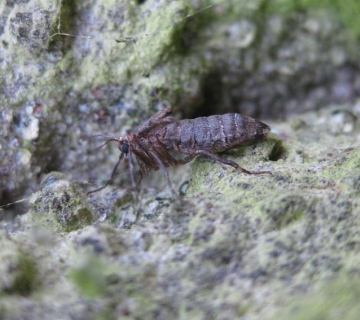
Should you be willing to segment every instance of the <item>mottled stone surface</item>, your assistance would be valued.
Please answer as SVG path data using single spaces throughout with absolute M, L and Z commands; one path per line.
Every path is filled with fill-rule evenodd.
M 202 2 L 194 9 L 188 1 L 154 2 L 40 1 L 8 1 L 0 4 L 0 163 L 1 203 L 30 195 L 30 207 L 0 208 L 2 217 L 13 218 L 13 213 L 28 212 L 15 220 L 2 220 L 0 234 L 0 319 L 41 319 L 45 313 L 48 319 L 268 319 L 358 318 L 360 287 L 360 153 L 358 43 L 353 40 L 358 31 L 355 21 L 356 9 L 325 7 L 322 3 L 283 1 L 223 1 L 208 10 Z M 221 155 L 235 161 L 248 170 L 270 170 L 272 175 L 247 175 L 236 172 L 233 168 L 199 157 L 191 165 L 169 169 L 174 188 L 185 194 L 181 202 L 172 198 L 159 171 L 143 179 L 139 194 L 132 192 L 126 161 L 120 166 L 112 186 L 86 197 L 86 192 L 102 185 L 108 178 L 119 154 L 116 146 L 96 149 L 105 138 L 89 139 L 94 134 L 121 135 L 136 122 L 143 120 L 160 108 L 160 95 L 186 116 L 239 111 L 258 117 L 271 126 L 272 132 L 263 143 L 230 151 Z M 186 16 L 205 8 L 191 17 Z
M 3 1 L 0 5 L 0 122 L 0 159 L 1 203 L 5 204 L 30 195 L 38 187 L 43 176 L 53 170 L 64 172 L 69 178 L 77 181 L 102 183 L 110 174 L 109 168 L 116 161 L 117 152 L 104 149 L 98 152 L 91 152 L 104 140 L 89 138 L 95 134 L 121 135 L 134 124 L 145 120 L 160 108 L 159 96 L 168 101 L 175 111 L 186 117 L 234 112 L 242 112 L 260 119 L 283 118 L 295 112 L 324 108 L 332 103 L 354 103 L 359 93 L 359 50 L 355 35 L 360 34 L 355 6 L 339 2 L 337 7 L 328 6 L 328 2 L 258 1 L 221 1 L 212 7 L 208 2 L 166 1 L 108 1 L 100 4 L 95 0 L 73 1 L 35 0 L 31 1 Z M 12 207 L 14 213 L 26 211 L 21 207 Z M 127 181 L 121 177 L 114 182 Z
M 252 170 L 266 169 L 272 171 L 272 175 L 249 175 L 238 173 L 232 168 L 201 158 L 196 159 L 191 168 L 191 179 L 182 202 L 170 198 L 169 193 L 157 194 L 150 190 L 142 189 L 137 202 L 129 193 L 109 188 L 91 196 L 88 202 L 78 194 L 84 205 L 98 213 L 95 224 L 83 219 L 77 224 L 63 218 L 68 208 L 75 216 L 81 202 L 73 210 L 70 201 L 62 201 L 64 194 L 73 190 L 82 193 L 80 186 L 72 189 L 65 177 L 52 173 L 43 182 L 41 191 L 32 197 L 41 201 L 32 200 L 32 210 L 19 220 L 17 229 L 8 224 L 9 235 L 2 231 L 1 242 L 6 249 L 1 254 L 2 273 L 0 310 L 4 319 L 32 318 L 40 316 L 46 310 L 49 319 L 69 319 L 73 316 L 113 319 L 120 317 L 160 319 L 178 318 L 195 319 L 287 319 L 289 314 L 296 319 L 309 319 L 319 317 L 334 319 L 341 313 L 347 319 L 357 319 L 359 308 L 358 301 L 360 282 L 360 222 L 359 199 L 360 155 L 359 107 L 355 104 L 352 108 L 340 107 L 293 117 L 287 122 L 270 123 L 274 133 L 258 145 L 234 150 L 223 155 Z M 55 204 L 48 210 L 47 203 Z
M 67 232 L 79 229 L 85 226 L 93 223 L 97 220 L 97 216 L 89 204 L 83 191 L 76 183 L 71 183 L 62 173 L 53 172 L 45 176 L 41 184 L 41 189 L 37 192 L 33 194 L 30 200 L 30 211 L 25 217 L 28 223 L 36 225 L 46 226 L 59 232 Z

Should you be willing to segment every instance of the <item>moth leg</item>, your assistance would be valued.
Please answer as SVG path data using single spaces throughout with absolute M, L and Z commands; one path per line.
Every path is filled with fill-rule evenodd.
M 140 177 L 138 182 L 137 183 L 137 188 L 139 188 L 141 182 L 143 177 L 143 173 L 144 172 L 140 171 Z
M 168 171 L 158 156 L 153 152 L 152 151 L 148 151 L 154 159 L 165 176 L 167 181 L 167 183 L 173 195 L 178 199 L 180 199 L 179 195 L 177 194 L 172 185 L 170 180 Z
M 135 176 L 134 173 L 134 168 L 133 163 L 132 152 L 130 152 L 128 153 L 129 159 L 129 163 L 128 161 L 130 175 L 131 179 L 132 186 L 133 190 L 138 191 L 137 186 L 139 185 L 136 182 Z
M 232 166 L 233 167 L 237 170 L 248 174 L 271 174 L 271 172 L 269 171 L 250 171 L 245 169 L 240 166 L 235 162 L 231 160 L 224 158 L 223 158 L 216 154 L 203 150 L 198 150 L 194 152 L 196 153 L 190 155 L 189 157 L 195 154 L 196 155 L 203 155 L 212 159 L 215 161 L 228 165 Z
M 118 167 L 121 161 L 124 156 L 124 153 L 121 153 L 120 155 L 117 163 L 113 169 L 110 179 L 107 181 L 105 185 L 99 188 L 88 192 L 87 195 L 97 192 L 107 187 L 112 181 L 114 177 Z
M 181 159 L 177 160 L 178 163 L 176 164 L 180 165 L 185 164 L 193 160 L 197 155 L 196 153 L 193 153 L 189 155 L 183 159 Z

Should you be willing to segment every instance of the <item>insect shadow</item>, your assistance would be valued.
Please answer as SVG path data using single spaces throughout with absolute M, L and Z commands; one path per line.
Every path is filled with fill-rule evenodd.
M 238 171 L 248 174 L 271 174 L 271 171 L 250 171 L 243 168 L 233 161 L 222 157 L 217 154 L 224 151 L 246 145 L 250 145 L 264 140 L 270 131 L 270 127 L 264 123 L 243 114 L 233 113 L 181 120 L 177 121 L 173 116 L 170 107 L 165 107 L 140 125 L 129 131 L 122 137 L 117 138 L 107 136 L 107 140 L 102 146 L 111 141 L 117 142 L 120 153 L 118 161 L 113 169 L 111 176 L 104 186 L 88 192 L 87 195 L 100 191 L 110 184 L 122 159 L 128 155 L 129 170 L 133 189 L 138 189 L 134 174 L 133 157 L 137 160 L 143 174 L 147 174 L 151 170 L 161 170 L 165 176 L 168 185 L 172 193 L 176 198 L 180 198 L 178 193 L 174 189 L 171 183 L 167 167 L 184 164 L 189 162 L 199 155 L 205 156 L 219 162 L 233 167 Z M 186 154 L 185 158 L 177 159 L 171 154 Z

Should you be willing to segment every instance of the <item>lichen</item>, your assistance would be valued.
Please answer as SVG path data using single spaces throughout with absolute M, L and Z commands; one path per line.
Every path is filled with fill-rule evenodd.
M 52 12 L 69 28 L 64 31 L 76 37 L 55 35 L 50 42 L 36 42 L 28 31 L 20 40 L 7 22 L 19 12 L 25 12 L 18 0 L 0 4 L 0 51 L 4 52 L 1 106 L 1 179 L 4 199 L 15 193 L 38 189 L 38 177 L 55 169 L 65 172 L 69 177 L 52 173 L 43 180 L 40 190 L 31 197 L 31 211 L 22 217 L 18 229 L 5 221 L 0 223 L 8 233 L 0 232 L 1 249 L 0 314 L 3 319 L 42 318 L 45 313 L 49 319 L 74 318 L 112 319 L 122 317 L 138 319 L 206 318 L 225 319 L 266 319 L 276 315 L 301 319 L 320 316 L 356 318 L 358 314 L 358 287 L 360 235 L 359 183 L 359 103 L 354 102 L 358 95 L 358 42 L 351 41 L 331 8 L 305 5 L 300 10 L 290 1 L 277 1 L 278 8 L 263 1 L 223 1 L 212 7 L 193 9 L 185 1 L 131 2 L 66 1 Z M 174 109 L 190 116 L 236 111 L 252 114 L 268 123 L 274 132 L 263 143 L 226 152 L 220 156 L 234 160 L 246 169 L 271 171 L 271 175 L 247 175 L 203 157 L 195 159 L 190 170 L 191 182 L 181 202 L 160 191 L 166 184 L 157 171 L 140 185 L 140 194 L 135 196 L 126 190 L 130 185 L 125 163 L 110 187 L 87 198 L 77 181 L 100 185 L 109 178 L 119 152 L 116 146 L 96 149 L 103 141 L 88 138 L 97 133 L 120 136 L 136 122 L 144 120 L 160 107 L 159 96 L 168 99 Z M 174 187 L 188 178 L 187 166 L 169 170 Z M 41 35 L 59 31 L 52 19 Z M 26 12 L 31 13 L 41 1 L 28 1 Z M 19 19 L 11 24 L 15 27 L 29 20 Z M 303 115 L 286 119 L 296 112 Z
M 0 261 L 1 259 L 0 270 L 2 275 L 0 283 L 0 295 L 8 294 L 9 295 L 18 295 L 27 296 L 31 294 L 34 290 L 38 289 L 40 283 L 39 278 L 38 269 L 34 257 L 28 252 L 22 248 L 20 244 L 13 242 L 11 238 L 6 235 L 4 231 L 0 230 L 1 253 Z
M 81 228 L 92 223 L 96 220 L 96 216 L 87 202 L 84 194 L 78 185 L 67 180 L 64 174 L 53 172 L 46 175 L 41 184 L 43 188 L 31 197 L 30 204 L 30 210 L 28 214 L 24 219 L 33 224 L 46 226 L 60 232 L 65 231 L 67 232 Z
M 357 302 L 360 297 L 360 280 L 358 276 L 344 275 L 336 279 L 334 279 L 318 286 L 304 297 L 298 297 L 295 299 L 289 299 L 288 305 L 284 311 L 278 313 L 270 319 L 289 319 L 289 317 L 296 320 L 315 319 L 337 319 L 342 318 L 352 320 L 357 319 L 360 311 L 360 308 Z

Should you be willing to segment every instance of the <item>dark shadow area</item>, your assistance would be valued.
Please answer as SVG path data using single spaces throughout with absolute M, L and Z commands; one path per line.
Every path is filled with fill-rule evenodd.
M 269 160 L 272 161 L 277 161 L 281 159 L 285 159 L 287 155 L 287 152 L 286 147 L 285 147 L 283 142 L 279 140 L 277 140 L 269 156 Z
M 76 21 L 77 15 L 76 4 L 76 0 L 62 0 L 61 4 L 60 15 L 59 20 L 60 18 L 60 29 L 58 29 L 59 19 L 53 27 L 52 34 L 60 33 L 69 34 L 76 34 Z M 59 49 L 63 51 L 67 51 L 67 49 L 71 47 L 75 39 L 76 38 L 72 37 L 61 35 L 55 35 L 49 45 L 49 51 L 55 51 Z
M 28 198 L 24 195 L 23 191 L 17 190 L 16 191 L 2 190 L 0 194 L 0 221 L 10 221 L 14 219 L 17 215 L 22 214 L 27 212 L 29 208 L 28 202 Z M 20 200 L 24 199 L 24 201 Z
M 187 114 L 186 117 L 191 118 L 202 117 L 211 116 L 209 115 L 219 114 L 219 110 L 222 110 L 221 105 L 223 100 L 222 93 L 223 91 L 221 77 L 221 73 L 215 70 L 208 74 L 203 78 L 202 83 L 201 96 L 199 99 L 199 103 L 191 109 L 191 114 Z

